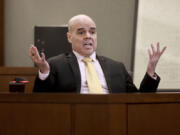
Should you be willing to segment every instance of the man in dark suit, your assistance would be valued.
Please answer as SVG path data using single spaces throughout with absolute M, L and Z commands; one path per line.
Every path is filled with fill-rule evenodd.
M 67 36 L 68 40 L 72 45 L 72 53 L 65 53 L 54 57 L 46 61 L 44 53 L 40 56 L 36 47 L 33 45 L 30 47 L 29 54 L 34 63 L 36 64 L 39 69 L 38 75 L 36 78 L 34 88 L 34 92 L 69 92 L 86 93 L 99 94 L 97 93 L 91 92 L 89 82 L 88 78 L 87 80 L 86 64 L 83 59 L 87 57 L 92 59 L 93 67 L 95 68 L 99 84 L 103 93 L 111 93 L 134 92 L 138 92 L 130 76 L 127 72 L 123 64 L 119 62 L 110 59 L 96 54 L 97 42 L 96 24 L 94 22 L 89 16 L 85 15 L 78 15 L 71 18 L 68 23 L 68 31 Z M 148 49 L 149 57 L 149 61 L 147 71 L 141 84 L 139 88 L 140 92 L 154 92 L 157 88 L 160 80 L 159 76 L 155 73 L 155 69 L 157 64 L 160 57 L 163 53 L 167 47 L 164 47 L 161 51 L 158 42 L 156 50 L 152 44 L 151 47 L 152 51 Z

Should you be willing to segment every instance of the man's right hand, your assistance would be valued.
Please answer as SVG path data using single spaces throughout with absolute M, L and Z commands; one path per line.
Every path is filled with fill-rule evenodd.
M 36 47 L 33 45 L 32 44 L 29 50 L 29 55 L 32 60 L 37 66 L 39 68 L 40 72 L 45 74 L 50 72 L 50 68 L 48 63 L 45 58 L 45 54 L 43 53 L 41 53 L 41 56 L 40 56 L 38 51 Z

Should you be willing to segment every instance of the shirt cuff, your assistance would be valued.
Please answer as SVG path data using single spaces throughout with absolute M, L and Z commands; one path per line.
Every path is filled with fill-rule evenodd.
M 152 78 L 155 80 L 157 80 L 157 74 L 155 72 Z
M 38 75 L 39 73 L 39 78 L 40 80 L 44 80 L 47 79 L 48 75 L 49 77 L 49 72 L 44 74 L 45 73 L 41 73 L 39 69 Z

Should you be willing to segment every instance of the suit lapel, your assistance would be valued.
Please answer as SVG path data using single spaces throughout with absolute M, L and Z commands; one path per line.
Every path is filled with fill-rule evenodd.
M 77 59 L 73 53 L 72 52 L 70 53 L 66 56 L 67 61 L 69 64 L 72 70 L 74 76 L 76 88 L 76 92 L 79 93 L 80 93 L 81 83 L 80 69 L 79 66 Z
M 111 80 L 110 75 L 108 71 L 109 71 L 109 67 L 107 63 L 105 58 L 101 56 L 98 56 L 97 54 L 97 58 L 100 64 L 104 74 L 107 85 L 110 93 L 112 93 L 110 85 Z

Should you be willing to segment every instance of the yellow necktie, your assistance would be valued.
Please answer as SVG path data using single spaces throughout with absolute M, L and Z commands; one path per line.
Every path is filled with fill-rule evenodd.
M 90 93 L 95 94 L 103 94 L 103 91 L 99 80 L 98 77 L 97 73 L 94 66 L 92 62 L 92 59 L 88 58 L 90 57 L 86 57 L 82 60 L 85 62 L 85 69 L 87 82 Z

